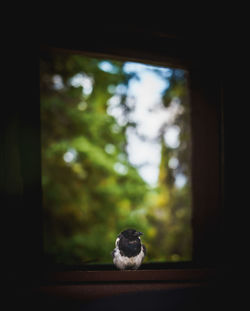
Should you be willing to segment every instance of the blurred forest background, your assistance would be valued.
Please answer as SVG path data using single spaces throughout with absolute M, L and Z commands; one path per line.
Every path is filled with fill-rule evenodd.
M 166 81 L 158 102 L 152 104 L 151 110 L 158 109 L 162 112 L 168 112 L 170 117 L 160 126 L 154 138 L 140 134 L 140 124 L 132 117 L 138 103 L 136 97 L 129 92 L 131 81 L 141 82 L 138 72 L 138 63 L 124 62 L 112 60 L 92 58 L 76 54 L 42 51 L 40 59 L 40 89 L 42 140 L 42 170 L 44 237 L 44 251 L 49 261 L 66 265 L 112 263 L 111 253 L 117 235 L 123 230 L 131 227 L 143 232 L 142 239 L 148 250 L 145 262 L 189 261 L 192 255 L 191 207 L 190 164 L 190 133 L 188 81 L 187 72 L 179 69 L 168 68 L 164 70 L 160 67 L 143 65 L 143 71 L 151 72 L 160 79 Z M 148 139 L 149 146 L 159 146 L 160 157 L 156 182 L 149 183 L 142 173 L 143 164 L 137 165 L 130 160 L 129 147 L 129 131 L 146 145 Z M 175 134 L 175 140 L 171 142 L 171 132 Z M 142 150 L 132 155 L 135 159 Z

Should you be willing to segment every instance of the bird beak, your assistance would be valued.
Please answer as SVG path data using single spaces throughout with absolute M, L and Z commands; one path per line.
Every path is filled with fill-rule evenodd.
M 141 232 L 137 232 L 137 236 L 140 236 L 144 234 Z

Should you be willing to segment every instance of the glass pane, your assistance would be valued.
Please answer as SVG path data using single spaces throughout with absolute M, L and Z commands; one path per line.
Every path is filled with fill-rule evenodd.
M 190 163 L 190 119 L 188 81 L 188 72 L 180 69 L 162 67 L 127 61 L 123 62 L 115 60 L 90 58 L 82 55 L 54 52 L 42 52 L 40 60 L 40 88 L 42 139 L 42 176 L 44 232 L 44 252 L 48 260 L 54 263 L 69 264 L 90 264 L 112 263 L 111 255 L 117 235 L 126 228 L 134 228 L 144 233 L 142 240 L 147 248 L 147 255 L 144 262 L 190 261 L 192 252 Z

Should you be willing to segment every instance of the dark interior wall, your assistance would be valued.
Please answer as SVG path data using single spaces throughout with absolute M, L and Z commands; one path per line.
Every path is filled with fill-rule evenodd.
M 22 49 L 15 61 L 15 68 L 20 81 L 9 89 L 7 99 L 4 103 L 6 112 L 1 114 L 1 191 L 3 195 L 4 203 L 2 222 L 4 230 L 4 247 L 3 251 L 6 261 L 5 265 L 8 276 L 8 287 L 14 291 L 24 284 L 30 286 L 38 281 L 39 277 L 42 251 L 41 244 L 42 239 L 41 198 L 41 183 L 40 178 L 41 164 L 39 155 L 40 145 L 39 92 L 39 44 L 30 45 Z M 218 239 L 222 245 L 217 245 L 226 266 L 234 263 L 235 255 L 229 256 L 232 240 L 237 250 L 237 244 L 232 229 L 234 222 L 233 208 L 237 202 L 236 179 L 231 177 L 234 172 L 234 158 L 231 147 L 231 139 L 232 135 L 237 139 L 236 131 L 232 131 L 232 90 L 226 64 L 229 57 L 227 45 L 220 41 L 217 35 L 201 38 L 192 33 L 169 33 L 165 30 L 139 27 L 132 31 L 124 29 L 114 31 L 111 29 L 95 32 L 93 36 L 89 34 L 89 40 L 92 50 L 101 50 L 105 53 L 108 47 L 115 50 L 118 48 L 126 50 L 128 54 L 135 48 L 148 58 L 154 55 L 158 55 L 160 59 L 164 53 L 168 54 L 169 61 L 182 56 L 185 64 L 195 60 L 198 67 L 204 65 L 208 68 L 212 66 L 220 77 L 221 89 L 221 96 L 223 96 L 222 121 L 223 168 L 221 166 L 223 180 L 221 192 L 223 196 L 220 220 L 222 224 Z M 76 50 L 86 48 L 78 41 L 67 40 L 62 38 L 53 39 L 41 37 L 41 44 L 54 44 L 60 47 L 71 48 Z
M 5 90 L 6 96 L 3 102 L 4 106 L 4 111 L 1 115 L 1 190 L 4 202 L 2 206 L 3 216 L 2 220 L 4 231 L 4 254 L 6 271 L 10 282 L 10 286 L 20 283 L 28 283 L 34 279 L 34 272 L 37 268 L 41 253 L 41 189 L 40 172 L 41 168 L 40 157 L 40 148 L 39 85 L 39 73 L 38 50 L 30 46 L 26 46 L 13 56 L 11 66 L 9 67 L 8 86 Z

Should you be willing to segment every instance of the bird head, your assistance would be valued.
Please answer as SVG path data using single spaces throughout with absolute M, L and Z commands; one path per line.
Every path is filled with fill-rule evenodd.
M 143 235 L 143 233 L 135 230 L 136 229 L 127 229 L 121 232 L 121 234 L 127 239 L 133 241 L 131 240 L 136 240 L 139 236 Z

